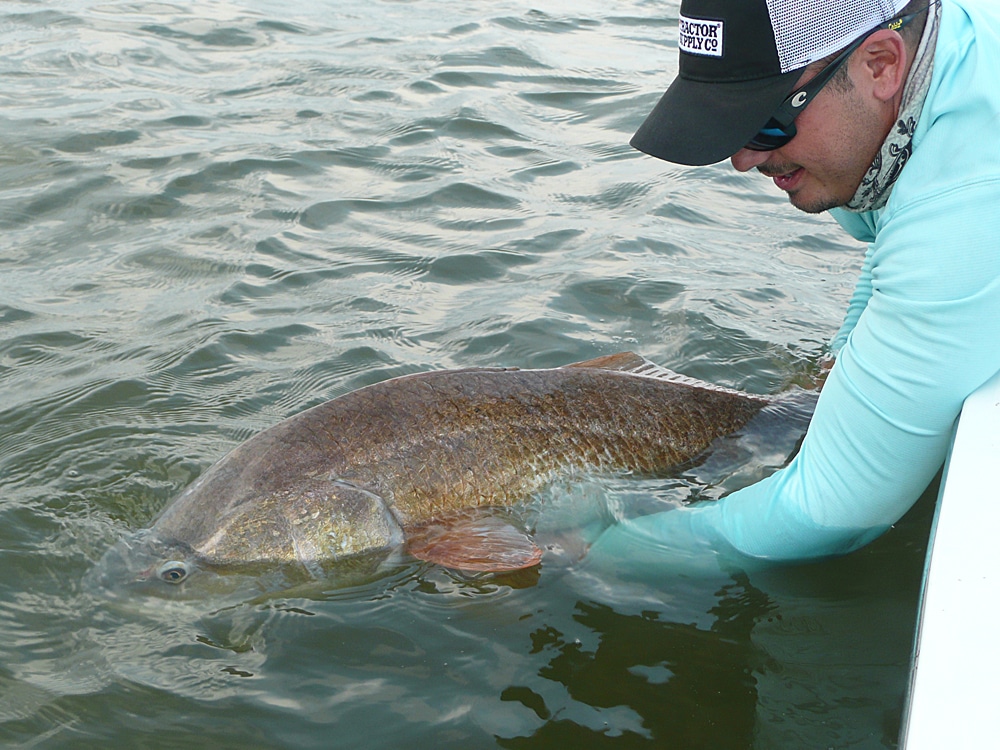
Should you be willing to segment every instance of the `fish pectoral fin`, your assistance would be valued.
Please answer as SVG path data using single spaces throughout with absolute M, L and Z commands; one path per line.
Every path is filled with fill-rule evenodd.
M 504 518 L 488 515 L 454 517 L 431 521 L 407 530 L 407 551 L 416 558 L 454 569 L 481 572 L 503 572 L 533 567 L 541 561 L 542 551 L 523 530 L 517 528 Z

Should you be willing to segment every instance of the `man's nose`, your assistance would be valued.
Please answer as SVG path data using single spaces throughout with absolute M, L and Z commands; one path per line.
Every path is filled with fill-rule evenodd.
M 746 172 L 764 163 L 770 156 L 770 152 L 764 151 L 759 151 L 743 148 L 731 157 L 731 163 L 736 170 L 742 172 Z

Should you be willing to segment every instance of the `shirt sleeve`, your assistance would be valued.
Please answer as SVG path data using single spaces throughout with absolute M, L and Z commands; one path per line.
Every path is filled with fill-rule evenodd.
M 841 327 L 831 342 L 830 349 L 836 356 L 844 347 L 850 334 L 857 325 L 859 318 L 866 308 L 872 293 L 872 263 L 874 251 L 873 245 L 869 244 L 864 263 Z
M 841 350 L 821 395 L 800 452 L 790 464 L 764 480 L 717 500 L 635 519 L 610 527 L 593 545 L 592 554 L 629 558 L 633 549 L 658 550 L 664 558 L 688 559 L 706 553 L 735 552 L 742 556 L 780 560 L 806 559 L 847 553 L 877 538 L 909 509 L 943 463 L 955 421 L 967 396 L 1000 369 L 1000 182 L 987 180 L 908 206 L 885 219 L 868 255 L 861 280 L 869 286 L 848 311 Z

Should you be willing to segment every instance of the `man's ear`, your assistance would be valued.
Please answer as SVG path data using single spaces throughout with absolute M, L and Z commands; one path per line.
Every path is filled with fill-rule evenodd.
M 871 35 L 862 45 L 858 53 L 858 65 L 855 72 L 876 98 L 882 101 L 889 101 L 901 94 L 909 70 L 910 62 L 904 40 L 898 32 L 887 29 L 883 29 Z

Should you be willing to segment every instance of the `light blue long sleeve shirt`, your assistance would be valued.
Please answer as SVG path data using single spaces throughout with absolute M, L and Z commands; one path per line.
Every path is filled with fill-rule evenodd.
M 849 553 L 879 536 L 909 509 L 944 462 L 954 424 L 965 398 L 1000 369 L 1000 2 L 996 0 L 944 0 L 932 80 L 915 132 L 912 153 L 883 209 L 857 215 L 839 209 L 831 212 L 850 234 L 869 245 L 859 282 L 832 348 L 839 352 L 798 455 L 785 467 L 766 479 L 715 501 L 646 516 L 613 526 L 597 539 L 590 554 L 631 560 L 648 556 L 653 562 L 723 553 L 785 561 Z

